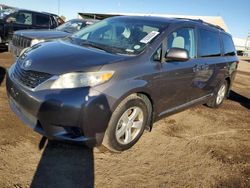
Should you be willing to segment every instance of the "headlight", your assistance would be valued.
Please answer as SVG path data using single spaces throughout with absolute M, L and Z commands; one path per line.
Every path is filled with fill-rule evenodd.
M 85 87 L 89 86 L 92 87 L 103 83 L 109 80 L 110 80 L 113 75 L 114 72 L 112 71 L 103 71 L 99 72 L 95 72 L 79 73 L 67 73 L 59 76 L 58 79 L 53 82 L 51 86 L 51 89 L 59 89 L 74 88 Z
M 24 48 L 19 55 L 20 58 L 26 51 L 29 47 L 25 48 Z
M 32 46 L 39 43 L 46 41 L 42 39 L 41 40 L 37 39 L 33 39 L 31 42 L 31 46 Z

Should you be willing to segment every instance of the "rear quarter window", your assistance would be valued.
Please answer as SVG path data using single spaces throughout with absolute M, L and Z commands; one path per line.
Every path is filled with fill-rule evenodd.
M 36 25 L 39 26 L 48 27 L 50 22 L 50 20 L 48 15 L 35 15 Z
M 199 57 L 212 57 L 221 56 L 221 51 L 220 40 L 219 33 L 203 29 L 200 29 L 199 32 L 199 42 L 200 40 L 199 45 Z
M 236 55 L 235 48 L 233 41 L 231 37 L 225 34 L 220 35 L 222 36 L 223 45 L 224 49 L 224 55 L 227 56 L 232 56 Z
M 57 21 L 58 25 L 60 25 L 64 23 L 64 19 L 63 21 L 59 16 L 56 16 L 55 18 Z

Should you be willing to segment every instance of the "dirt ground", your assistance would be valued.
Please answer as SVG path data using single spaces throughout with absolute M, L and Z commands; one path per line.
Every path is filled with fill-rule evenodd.
M 151 133 L 146 132 L 133 148 L 120 154 L 116 154 L 96 148 L 92 149 L 74 145 L 48 141 L 25 126 L 9 108 L 5 90 L 5 83 L 3 79 L 0 89 L 0 188 L 24 188 L 28 187 L 37 188 L 102 187 L 208 187 L 250 187 L 250 59 L 243 59 L 240 63 L 238 73 L 229 100 L 226 100 L 221 108 L 214 110 L 202 105 L 195 107 L 164 119 L 156 123 Z M 13 61 L 10 54 L 6 52 L 0 54 L 0 73 L 3 74 Z M 0 75 L 0 84 L 2 79 Z

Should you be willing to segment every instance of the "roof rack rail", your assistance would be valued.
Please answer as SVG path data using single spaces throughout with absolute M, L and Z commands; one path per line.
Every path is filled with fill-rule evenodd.
M 56 15 L 56 14 L 43 11 L 40 13 L 42 13 L 50 15 Z
M 225 31 L 223 28 L 217 25 L 212 24 L 204 21 L 201 19 L 197 19 L 183 18 L 175 18 L 178 19 L 187 20 L 202 23 L 200 24 L 204 24 L 215 28 L 217 29 L 221 29 L 219 30 Z

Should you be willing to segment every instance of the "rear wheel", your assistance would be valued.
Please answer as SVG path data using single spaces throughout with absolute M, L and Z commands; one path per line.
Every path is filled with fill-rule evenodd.
M 137 142 L 143 133 L 148 122 L 150 122 L 151 112 L 151 104 L 147 97 L 143 96 L 139 96 L 134 94 L 128 97 L 121 102 L 113 113 L 104 137 L 103 144 L 104 146 L 113 151 L 117 152 L 129 149 L 131 147 Z
M 218 88 L 215 95 L 207 104 L 209 107 L 216 108 L 218 108 L 223 102 L 226 96 L 228 89 L 228 84 L 226 80 L 218 87 Z

